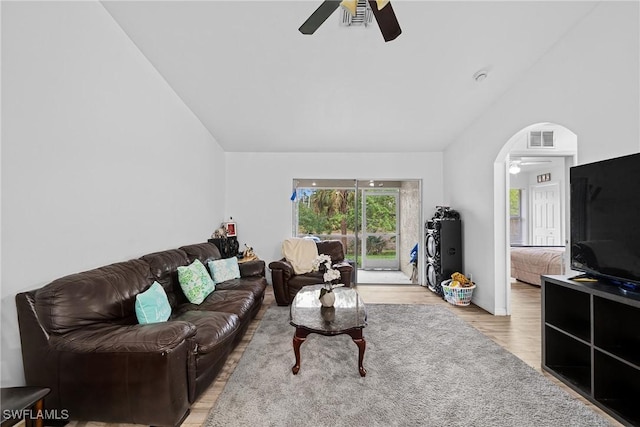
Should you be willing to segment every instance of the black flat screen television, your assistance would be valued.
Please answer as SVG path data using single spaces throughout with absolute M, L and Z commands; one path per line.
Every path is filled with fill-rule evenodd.
M 570 167 L 570 218 L 571 236 L 570 247 L 571 269 L 584 272 L 587 276 L 620 286 L 623 291 L 640 292 L 640 153 L 602 161 Z

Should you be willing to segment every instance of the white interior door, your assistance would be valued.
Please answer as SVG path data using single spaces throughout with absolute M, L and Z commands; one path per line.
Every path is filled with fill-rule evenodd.
M 531 192 L 532 222 L 532 233 L 533 245 L 540 246 L 559 246 L 563 245 L 562 241 L 560 192 L 559 183 L 552 183 L 533 187 Z

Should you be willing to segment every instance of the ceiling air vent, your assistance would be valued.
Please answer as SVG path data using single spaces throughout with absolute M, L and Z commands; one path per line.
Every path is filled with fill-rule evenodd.
M 528 148 L 554 148 L 554 131 L 530 131 L 529 135 Z
M 341 8 L 340 23 L 341 26 L 347 26 L 362 25 L 366 26 L 372 22 L 373 14 L 368 4 L 368 0 L 358 0 L 356 5 L 355 14 L 356 15 L 352 15 L 346 8 Z

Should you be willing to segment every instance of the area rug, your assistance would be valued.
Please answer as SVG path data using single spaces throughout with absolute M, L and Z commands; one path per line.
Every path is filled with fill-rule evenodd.
M 328 337 L 311 334 L 301 347 L 301 367 L 298 376 L 290 372 L 295 360 L 292 348 L 293 327 L 288 322 L 288 307 L 270 307 L 206 421 L 205 426 L 539 426 L 606 426 L 608 422 L 541 374 L 461 320 L 444 307 L 432 305 L 368 305 L 368 324 L 364 331 L 367 344 L 364 360 L 367 377 L 359 377 L 357 360 L 358 349 L 349 336 Z

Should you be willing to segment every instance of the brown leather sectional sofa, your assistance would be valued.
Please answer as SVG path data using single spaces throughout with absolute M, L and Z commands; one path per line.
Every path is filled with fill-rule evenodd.
M 182 292 L 177 276 L 177 267 L 187 265 L 197 258 L 206 266 L 209 261 L 221 258 L 218 250 L 212 243 L 202 243 L 150 254 L 134 259 L 63 277 L 37 290 L 16 295 L 26 385 L 50 387 L 52 392 L 45 398 L 45 410 L 67 410 L 70 419 L 163 426 L 179 426 L 189 412 L 190 405 L 209 386 L 223 366 L 227 357 L 261 307 L 267 283 L 264 276 L 265 264 L 260 260 L 240 264 L 241 278 L 216 284 L 216 289 L 199 305 L 190 304 Z M 149 287 L 155 281 L 161 283 L 167 295 L 173 311 L 168 322 L 140 325 L 135 313 L 135 296 Z

